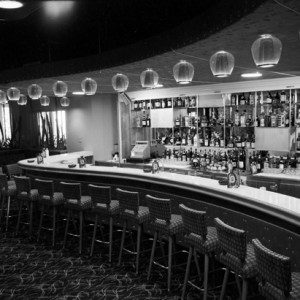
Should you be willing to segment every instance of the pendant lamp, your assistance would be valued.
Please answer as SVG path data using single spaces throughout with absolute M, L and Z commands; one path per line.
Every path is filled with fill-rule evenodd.
M 191 82 L 193 78 L 194 74 L 194 68 L 192 64 L 184 60 L 180 60 L 177 64 L 174 65 L 173 70 L 173 75 L 177 83 L 182 84 L 187 84 Z
M 68 87 L 66 83 L 62 81 L 56 81 L 53 85 L 52 90 L 53 88 L 53 92 L 56 97 L 62 97 L 66 96 L 66 95 L 68 91 Z
M 34 100 L 38 100 L 41 97 L 42 93 L 42 88 L 37 84 L 31 84 L 28 88 L 27 90 L 28 94 L 29 97 Z
M 18 105 L 22 105 L 20 106 L 25 105 L 27 104 L 27 96 L 23 94 L 21 94 L 19 100 L 18 101 Z
M 123 74 L 118 73 L 112 77 L 112 85 L 115 91 L 118 92 L 125 92 L 127 89 L 129 85 L 129 80 L 127 76 Z
M 50 98 L 47 96 L 43 96 L 40 98 L 40 102 L 41 106 L 49 106 L 50 102 Z
M 67 97 L 63 97 L 60 99 L 60 103 L 62 107 L 68 107 L 70 103 L 70 99 Z
M 154 88 L 156 87 L 158 83 L 159 77 L 158 73 L 150 68 L 147 69 L 141 73 L 140 78 L 141 83 L 142 87 L 147 88 Z
M 211 56 L 210 61 L 210 67 L 212 72 L 215 77 L 226 77 L 230 76 L 233 70 L 234 66 L 234 57 L 231 53 L 224 51 L 218 51 Z
M 7 94 L 8 100 L 14 101 L 18 101 L 20 97 L 20 91 L 19 89 L 15 87 L 12 87 L 7 90 Z
M 91 78 L 86 78 L 81 82 L 81 86 L 82 90 L 85 94 L 86 95 L 94 95 L 96 93 L 97 89 L 97 84 L 95 80 Z
M 7 102 L 7 97 L 5 92 L 1 90 L 0 91 L 0 104 L 6 104 Z
M 254 41 L 251 48 L 252 56 L 257 67 L 265 68 L 272 67 L 278 64 L 281 55 L 282 49 L 282 44 L 280 40 L 274 36 L 269 34 L 263 34 L 265 35 L 261 35 L 258 39 Z

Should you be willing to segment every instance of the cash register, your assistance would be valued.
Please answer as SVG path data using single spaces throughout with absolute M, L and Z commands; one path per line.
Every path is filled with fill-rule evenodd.
M 150 159 L 150 146 L 149 141 L 136 141 L 136 143 L 132 150 L 131 151 L 130 159 L 133 160 L 146 160 Z

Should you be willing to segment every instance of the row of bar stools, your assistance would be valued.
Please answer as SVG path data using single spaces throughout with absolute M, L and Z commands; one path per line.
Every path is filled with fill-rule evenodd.
M 55 192 L 54 187 L 54 181 L 50 180 L 35 179 L 39 196 L 40 205 L 41 209 L 40 214 L 40 219 L 37 238 L 38 242 L 40 238 L 40 234 L 42 229 L 51 230 L 52 232 L 52 246 L 55 247 L 56 228 L 58 208 L 62 207 L 65 202 L 63 194 L 60 192 Z M 45 212 L 50 209 L 52 210 L 52 228 L 43 227 L 43 221 Z

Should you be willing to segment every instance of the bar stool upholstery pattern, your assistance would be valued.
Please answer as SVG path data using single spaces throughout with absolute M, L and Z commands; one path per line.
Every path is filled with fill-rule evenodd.
M 81 190 L 81 183 L 60 182 L 61 188 L 65 201 L 65 205 L 68 209 L 64 240 L 63 244 L 63 248 L 65 248 L 66 241 L 68 233 L 69 225 L 71 214 L 75 211 L 79 212 L 79 219 L 80 223 L 79 228 L 79 254 L 83 253 L 82 252 L 83 227 L 84 216 L 84 212 L 88 210 L 92 207 L 92 201 L 90 195 L 82 195 Z
M 257 266 L 259 274 L 259 289 L 261 294 L 268 300 L 277 300 L 286 299 L 293 300 L 300 299 L 300 272 L 291 272 L 291 259 L 283 255 L 277 253 L 265 247 L 261 243 L 258 239 L 253 239 L 252 241 L 254 248 L 256 258 L 257 262 Z
M 52 208 L 52 245 L 54 248 L 55 242 L 56 231 L 57 211 L 57 207 L 61 206 L 65 203 L 63 195 L 61 192 L 55 192 L 54 189 L 54 181 L 50 180 L 35 179 L 39 195 L 39 199 L 41 208 L 40 221 L 39 225 L 37 241 L 39 241 L 41 229 L 42 229 L 43 220 L 45 208 L 45 206 L 48 207 Z
M 33 204 L 38 202 L 39 198 L 38 190 L 36 189 L 32 189 L 31 186 L 31 180 L 29 177 L 23 176 L 15 176 L 14 178 L 16 183 L 16 187 L 17 193 L 16 197 L 19 202 L 19 209 L 17 226 L 16 230 L 16 234 L 18 235 L 21 218 L 22 209 L 24 202 L 27 202 L 29 207 L 29 238 L 30 240 L 32 236 L 33 218 Z
M 93 254 L 95 240 L 98 223 L 98 217 L 100 216 L 101 219 L 105 218 L 109 218 L 109 262 L 111 262 L 112 253 L 113 223 L 113 217 L 120 214 L 120 208 L 119 201 L 111 199 L 111 186 L 97 186 L 89 183 L 89 193 L 91 197 L 92 201 L 92 211 L 95 215 L 94 225 L 94 229 L 92 242 L 90 255 L 92 256 Z
M 14 197 L 16 194 L 16 185 L 14 181 L 13 181 L 9 184 L 6 174 L 0 174 L 0 182 L 1 196 L 2 202 L 1 200 L 1 205 L 0 224 L 1 224 L 3 213 L 5 200 L 7 199 L 6 219 L 6 224 L 5 229 L 7 232 L 8 228 L 8 224 L 10 213 L 11 197 Z
M 248 290 L 248 283 L 247 279 L 255 277 L 258 273 L 257 269 L 255 256 L 253 246 L 251 243 L 247 244 L 246 237 L 246 231 L 232 227 L 226 224 L 218 218 L 214 218 L 217 234 L 222 252 L 219 257 L 220 262 L 224 264 L 226 267 L 222 288 L 220 299 L 222 300 L 224 296 L 226 288 L 229 272 L 231 270 L 235 272 L 235 276 L 241 276 L 243 281 L 242 291 L 238 290 L 242 295 L 242 300 L 244 300 L 247 298 Z
M 193 252 L 196 260 L 196 252 L 202 253 L 205 257 L 204 264 L 204 290 L 203 299 L 206 300 L 208 292 L 208 279 L 209 259 L 210 255 L 212 257 L 220 252 L 220 248 L 216 228 L 214 227 L 207 226 L 206 216 L 206 212 L 193 209 L 189 208 L 183 204 L 180 204 L 179 207 L 182 216 L 184 227 L 185 234 L 184 239 L 184 244 L 189 246 L 189 253 L 184 283 L 182 293 L 182 299 L 184 299 L 187 284 L 190 270 L 191 260 Z
M 154 259 L 156 245 L 157 239 L 159 235 L 164 236 L 168 241 L 168 280 L 167 284 L 168 290 L 169 292 L 171 288 L 172 258 L 172 255 L 174 239 L 177 234 L 183 233 L 183 223 L 182 216 L 177 214 L 172 214 L 171 209 L 171 199 L 166 199 L 158 198 L 150 195 L 146 195 L 147 204 L 148 204 L 150 212 L 150 223 L 149 225 L 150 229 L 154 230 L 154 237 L 151 254 L 149 266 L 147 279 L 149 280 L 150 278 L 152 266 Z
M 149 221 L 150 217 L 149 208 L 145 206 L 140 206 L 139 193 L 125 190 L 118 188 L 116 190 L 117 199 L 119 200 L 120 210 L 120 215 L 123 220 L 123 226 L 121 242 L 121 248 L 120 248 L 118 264 L 120 266 L 122 258 L 122 253 L 124 249 L 124 245 L 126 230 L 130 222 L 137 227 L 137 247 L 136 252 L 131 252 L 136 255 L 136 274 L 138 274 L 139 268 L 139 260 L 141 244 L 141 237 L 144 223 Z

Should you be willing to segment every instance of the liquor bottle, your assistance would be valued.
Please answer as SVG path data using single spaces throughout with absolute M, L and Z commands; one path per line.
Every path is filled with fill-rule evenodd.
M 286 97 L 287 99 L 285 91 L 283 90 L 280 95 L 280 103 L 286 103 Z
M 157 109 L 161 108 L 161 100 L 159 99 L 158 98 L 155 102 L 155 108 Z
M 207 147 L 209 146 L 209 139 L 208 134 L 206 134 L 204 140 L 204 146 Z
M 151 101 L 147 101 L 147 105 L 146 106 L 148 110 L 151 108 Z
M 142 118 L 142 127 L 146 127 L 147 125 L 147 121 L 145 112 L 144 111 Z
M 239 152 L 239 155 L 238 166 L 240 170 L 244 170 L 245 168 L 245 157 L 244 152 L 243 150 Z
M 240 104 L 241 105 L 245 105 L 246 103 L 246 99 L 244 93 L 240 96 L 240 102 L 239 100 Z
M 172 107 L 172 98 L 168 98 L 167 103 L 167 107 L 170 108 Z
M 134 110 L 138 110 L 138 101 L 134 101 Z
M 297 149 L 296 147 L 297 151 L 300 151 L 300 133 L 298 133 L 297 142 Z
M 275 112 L 274 111 L 271 115 L 271 127 L 276 127 L 277 125 L 277 116 Z
M 198 147 L 198 137 L 197 132 L 195 135 L 194 133 L 193 140 L 194 141 L 192 141 L 194 146 L 197 147 Z
M 184 105 L 186 108 L 190 107 L 190 104 L 189 97 L 185 97 L 184 100 Z
M 260 127 L 265 127 L 265 114 L 263 111 L 260 115 L 259 119 Z
M 146 125 L 147 127 L 151 127 L 151 120 L 149 115 L 148 113 L 146 121 Z
M 248 127 L 252 126 L 252 115 L 253 114 L 249 113 L 246 118 L 246 127 Z
M 268 104 L 272 104 L 273 101 L 271 93 L 269 92 L 264 100 L 264 103 Z
M 234 116 L 234 121 L 235 119 L 234 124 L 236 126 L 240 126 L 240 117 L 239 112 L 240 111 L 236 110 Z
M 204 114 L 201 118 L 201 127 L 207 127 L 208 125 L 208 121 L 206 115 Z
M 240 120 L 240 126 L 242 127 L 246 127 L 246 110 L 245 110 L 241 113 Z
M 257 168 L 257 172 L 260 173 L 262 168 L 262 161 L 261 156 L 262 155 L 258 154 L 256 166 Z
M 177 101 L 177 105 L 178 107 L 182 107 L 182 98 L 178 98 Z
M 238 160 L 236 154 L 236 153 L 234 150 L 232 157 L 232 165 L 234 169 L 237 168 Z
M 234 144 L 233 143 L 233 136 L 230 136 L 230 137 L 227 143 L 227 147 L 229 148 L 233 148 Z
M 233 165 L 231 161 L 229 160 L 227 164 L 228 168 L 228 172 L 229 171 L 227 175 L 227 187 L 229 188 L 233 188 L 235 186 L 236 182 L 236 177 L 233 171 Z
M 143 109 L 143 101 L 141 101 L 140 100 L 138 109 L 141 110 Z
M 166 99 L 162 99 L 161 106 L 161 108 L 166 108 L 167 104 L 166 103 Z
M 203 131 L 200 129 L 199 132 L 199 136 L 198 141 L 199 139 L 199 145 L 200 147 L 204 145 Z
M 255 103 L 255 98 L 253 93 L 250 93 L 249 98 L 249 103 L 250 105 L 254 105 Z
M 181 126 L 180 125 L 181 116 L 180 116 L 176 118 L 175 121 L 175 126 L 177 127 Z
M 212 126 L 216 126 L 217 120 L 216 113 L 214 108 L 212 108 L 211 120 L 211 124 Z
M 234 106 L 236 105 L 236 95 L 232 94 L 231 97 L 231 105 Z

